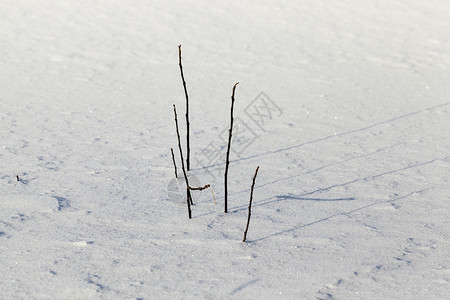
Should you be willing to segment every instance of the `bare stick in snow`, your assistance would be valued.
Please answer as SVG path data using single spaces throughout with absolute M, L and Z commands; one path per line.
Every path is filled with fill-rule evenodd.
M 186 116 L 187 136 L 187 156 L 186 160 L 187 170 L 188 172 L 190 169 L 190 132 L 189 111 L 189 102 L 187 89 L 186 84 L 184 77 L 182 63 L 182 58 L 181 45 L 179 45 L 179 64 L 181 76 L 185 94 L 186 102 L 186 112 L 185 116 Z
M 226 161 L 224 178 L 225 190 L 225 195 L 224 212 L 227 213 L 227 209 L 228 205 L 227 200 L 228 191 L 227 186 L 228 168 L 229 164 L 229 159 L 231 143 L 232 136 L 233 120 L 233 114 L 234 104 L 235 98 L 234 98 L 236 86 L 240 83 L 238 81 L 233 87 L 231 99 L 232 100 L 231 109 L 231 120 L 229 132 L 228 146 L 227 148 Z
M 215 206 L 217 204 L 216 201 L 214 193 L 212 189 L 211 190 L 213 197 Z
M 202 187 L 190 187 L 189 185 L 189 189 L 192 190 L 196 190 L 201 191 L 210 187 L 210 185 L 208 184 Z
M 175 173 L 176 178 L 178 178 L 177 173 L 177 168 L 174 155 L 173 148 L 171 148 L 172 159 L 173 161 Z
M 249 226 L 251 215 L 251 209 L 252 203 L 253 193 L 255 182 L 256 177 L 259 169 L 259 165 L 256 169 L 253 179 L 252 185 L 251 187 L 251 191 L 249 204 L 248 211 L 248 216 L 246 228 L 244 233 L 243 242 L 245 242 Z
M 192 199 L 189 187 L 188 177 L 187 176 L 184 164 L 183 151 L 182 153 L 181 141 L 179 131 L 177 115 L 175 103 L 173 106 L 175 119 L 176 129 L 178 141 L 178 145 L 180 153 L 182 168 L 184 176 L 187 189 L 187 202 L 189 219 L 192 219 L 191 207 Z
M 20 179 L 18 175 L 16 175 L 16 180 L 19 181 L 20 181 Z

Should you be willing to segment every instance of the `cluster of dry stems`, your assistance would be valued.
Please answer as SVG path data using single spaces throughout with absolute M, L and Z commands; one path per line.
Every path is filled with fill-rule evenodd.
M 191 206 L 193 203 L 191 192 L 193 190 L 203 190 L 209 188 L 209 183 L 202 187 L 192 187 L 189 185 L 189 181 L 186 170 L 190 171 L 190 133 L 189 110 L 189 98 L 183 72 L 181 50 L 181 45 L 179 45 L 179 65 L 183 87 L 184 89 L 186 101 L 186 121 L 187 131 L 186 135 L 187 147 L 186 168 L 185 168 L 183 152 L 181 145 L 181 140 L 179 130 L 177 113 L 175 104 L 173 105 L 176 130 L 182 168 L 186 186 L 186 193 L 187 197 L 186 199 L 189 219 L 192 218 Z M 238 82 L 233 86 L 231 100 L 231 119 L 229 131 L 228 145 L 227 148 L 225 169 L 224 178 L 224 188 L 225 192 L 224 201 L 224 212 L 228 213 L 228 172 L 232 135 L 233 123 L 234 119 L 233 116 L 236 86 L 240 83 Z M 250 200 L 248 210 L 248 214 L 247 225 L 244 234 L 243 242 L 245 242 L 250 221 L 253 192 L 255 181 L 259 169 L 259 165 L 255 172 L 251 188 Z M 175 170 L 175 175 L 178 179 L 177 170 L 173 148 L 171 148 L 172 158 Z

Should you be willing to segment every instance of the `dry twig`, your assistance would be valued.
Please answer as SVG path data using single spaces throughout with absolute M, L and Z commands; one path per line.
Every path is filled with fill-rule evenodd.
M 246 228 L 244 233 L 243 242 L 245 242 L 249 226 L 251 215 L 251 209 L 252 203 L 253 193 L 255 182 L 256 177 L 259 169 L 259 165 L 256 169 L 253 179 L 252 185 L 251 187 L 251 191 L 249 204 L 248 211 L 248 216 Z
M 235 97 L 234 99 L 236 86 L 240 83 L 238 81 L 233 87 L 231 99 L 232 100 L 231 107 L 231 120 L 229 132 L 228 146 L 227 148 L 226 161 L 224 178 L 225 190 L 225 195 L 224 212 L 227 213 L 227 209 L 228 205 L 227 200 L 228 193 L 227 182 L 228 173 L 229 159 L 231 143 L 232 136 L 233 122 L 233 113 L 234 105 Z
M 187 171 L 191 170 L 190 169 L 190 132 L 189 111 L 189 101 L 187 89 L 186 84 L 184 77 L 182 64 L 181 45 L 179 45 L 179 64 L 181 76 L 185 94 L 186 102 L 186 115 L 185 113 L 186 118 L 187 134 L 186 132 L 187 144 L 187 156 L 186 161 Z
M 189 185 L 189 189 L 192 190 L 196 190 L 201 191 L 210 187 L 210 185 L 208 184 L 202 187 L 190 187 Z
M 173 161 L 175 173 L 176 178 L 178 178 L 177 173 L 177 168 L 174 155 L 173 148 L 171 148 L 172 159 Z
M 179 131 L 177 115 L 175 103 L 173 106 L 175 119 L 176 129 L 178 141 L 178 145 L 180 153 L 182 165 L 182 168 L 184 176 L 187 189 L 187 199 L 188 211 L 189 219 L 193 218 L 192 217 L 191 209 L 192 197 L 190 192 L 188 179 L 185 168 L 184 164 L 183 151 L 182 153 L 181 141 Z

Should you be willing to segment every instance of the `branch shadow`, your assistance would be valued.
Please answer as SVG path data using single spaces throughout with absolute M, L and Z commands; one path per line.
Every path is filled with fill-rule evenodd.
M 266 199 L 259 203 L 255 203 L 251 206 L 256 207 L 258 207 L 263 206 L 274 203 L 278 203 L 284 201 L 293 200 L 300 201 L 304 201 L 327 202 L 351 201 L 353 201 L 357 199 L 355 197 L 335 198 L 318 198 L 302 197 L 302 195 L 278 195 Z M 246 204 L 231 209 L 231 212 L 236 213 L 243 210 L 247 210 L 248 208 L 248 204 Z
M 358 182 L 371 180 L 387 175 L 392 174 L 403 171 L 416 168 L 422 166 L 428 165 L 433 163 L 437 161 L 442 161 L 449 160 L 450 156 L 445 156 L 447 157 L 443 157 L 435 158 L 431 160 L 414 164 L 409 166 L 388 171 L 376 174 L 377 175 L 368 176 L 355 179 L 344 183 L 336 184 L 324 188 L 320 188 L 310 192 L 306 192 L 300 196 L 305 196 L 313 194 L 330 190 L 337 187 L 342 187 Z
M 30 183 L 30 182 L 35 180 L 38 178 L 36 177 L 34 178 L 29 179 L 25 179 L 19 178 L 21 179 L 17 182 L 19 182 L 24 185 L 26 185 Z
M 303 201 L 328 202 L 351 201 L 357 200 L 353 197 L 339 198 L 316 198 L 304 197 L 293 195 L 279 195 L 267 198 L 259 203 L 255 203 L 251 206 L 258 207 L 270 204 L 279 202 L 292 200 Z M 245 205 L 236 206 L 230 209 L 228 213 L 236 213 L 240 211 L 248 209 L 248 204 L 243 204 Z M 195 216 L 193 218 L 197 218 L 213 214 L 215 212 L 210 210 L 210 212 Z
M 246 160 L 258 157 L 287 151 L 299 148 L 303 146 L 312 144 L 339 137 L 347 135 L 364 131 L 378 126 L 392 122 L 398 120 L 406 118 L 425 112 L 450 105 L 450 101 L 442 104 L 431 107 L 426 108 L 421 110 L 398 116 L 397 117 L 382 121 L 360 128 L 344 132 L 334 135 L 327 136 L 303 143 L 283 148 L 276 150 L 250 156 L 241 158 L 234 160 L 235 161 L 239 161 Z
M 357 198 L 352 197 L 342 198 L 330 198 L 332 199 L 326 198 L 309 198 L 291 195 L 277 195 L 279 196 L 274 196 L 279 200 L 298 200 L 309 201 L 326 202 L 345 201 L 352 201 L 356 199 Z
M 291 179 L 316 172 L 330 167 L 341 165 L 353 160 L 358 159 L 365 158 L 378 153 L 394 147 L 400 144 L 395 144 L 390 146 L 378 149 L 372 152 L 361 155 L 355 156 L 336 162 L 328 164 L 303 172 L 293 175 L 280 178 L 270 182 L 266 182 L 255 186 L 255 190 L 264 187 L 275 184 L 279 182 Z M 229 196 L 235 196 L 241 194 L 250 192 L 250 188 L 245 188 L 235 192 L 229 193 Z M 206 201 L 201 201 L 198 203 L 203 203 L 210 202 L 210 200 Z M 223 199 L 223 196 L 215 198 L 218 199 Z
M 295 175 L 289 176 L 283 178 L 279 178 L 271 182 L 267 182 L 257 186 L 258 188 L 270 185 L 277 183 L 281 181 L 287 180 L 316 172 L 330 167 L 341 165 L 353 160 L 369 157 L 370 156 L 394 147 L 400 144 L 394 144 L 394 145 L 387 147 L 381 148 L 369 153 L 361 155 L 355 156 L 336 162 L 321 166 L 317 168 L 309 170 L 308 171 L 299 173 Z M 239 192 L 234 193 L 238 194 L 242 192 L 243 191 Z M 249 192 L 249 189 L 245 190 Z
M 295 200 L 328 201 L 350 201 L 355 200 L 353 197 L 347 198 L 330 199 L 320 198 L 309 198 L 306 196 L 312 195 L 316 193 L 325 192 L 330 190 L 334 188 L 347 186 L 359 182 L 371 180 L 387 175 L 415 168 L 422 166 L 431 164 L 437 161 L 445 161 L 450 159 L 450 156 L 446 156 L 419 163 L 405 167 L 392 170 L 384 172 L 369 176 L 357 178 L 353 180 L 346 182 L 332 185 L 327 187 L 321 188 L 308 192 L 303 193 L 299 195 L 277 195 L 269 197 L 263 200 L 264 201 L 257 204 L 255 202 L 252 207 L 262 206 L 277 202 L 288 200 Z M 233 208 L 230 208 L 230 212 L 235 213 L 247 209 L 248 205 L 244 204 Z M 193 217 L 194 218 L 210 215 L 213 211 Z M 254 189 L 260 188 L 259 186 Z
M 258 239 L 247 241 L 248 243 L 252 243 L 262 241 L 268 239 L 272 237 L 279 236 L 291 232 L 304 228 L 309 227 L 313 225 L 327 221 L 336 217 L 346 215 L 350 215 L 354 213 L 376 205 L 383 203 L 392 203 L 406 198 L 411 196 L 415 194 L 420 194 L 424 192 L 433 189 L 431 188 L 415 191 L 408 194 L 391 200 L 385 201 L 380 201 L 369 204 L 349 211 L 343 212 L 336 214 L 305 224 L 300 224 L 289 229 L 285 230 L 272 234 L 266 236 Z
M 308 145 L 318 143 L 323 141 L 356 133 L 364 131 L 378 126 L 417 115 L 421 113 L 434 110 L 438 108 L 444 107 L 450 105 L 450 101 L 439 105 L 434 106 L 426 108 L 413 112 L 401 115 L 394 118 L 389 119 L 375 123 L 371 124 L 367 126 L 352 130 L 347 131 L 334 135 L 327 136 L 306 142 L 275 150 L 240 158 L 229 161 L 231 162 L 235 162 L 247 160 L 268 155 L 283 152 L 302 147 Z M 192 170 L 199 170 L 212 168 L 221 166 L 226 163 L 218 163 L 213 165 L 203 166 L 199 168 L 195 168 Z

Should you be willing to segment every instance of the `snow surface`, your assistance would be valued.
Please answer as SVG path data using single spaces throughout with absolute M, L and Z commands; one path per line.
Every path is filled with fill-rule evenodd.
M 0 11 L 0 299 L 46 298 L 194 299 L 444 299 L 450 296 L 450 181 L 450 87 L 448 81 L 450 62 L 450 2 L 437 0 L 356 1 L 344 0 L 265 1 L 135 1 L 1 0 Z M 192 181 L 211 185 L 218 203 L 214 204 L 211 189 L 194 193 L 193 220 L 188 220 L 182 183 L 174 178 L 170 147 L 174 148 L 180 169 L 173 116 L 172 103 L 178 106 L 183 139 L 185 143 L 184 96 L 178 66 L 178 44 L 183 46 L 183 63 L 191 104 Z M 235 115 L 240 121 L 236 128 L 248 136 L 233 139 L 229 177 L 229 214 L 223 214 L 224 135 L 228 127 L 231 89 L 237 80 Z M 251 180 L 259 164 L 248 242 L 241 243 L 246 222 Z M 267 112 L 253 100 L 263 91 L 272 107 L 270 118 L 253 119 L 245 112 L 256 108 L 268 116 Z

